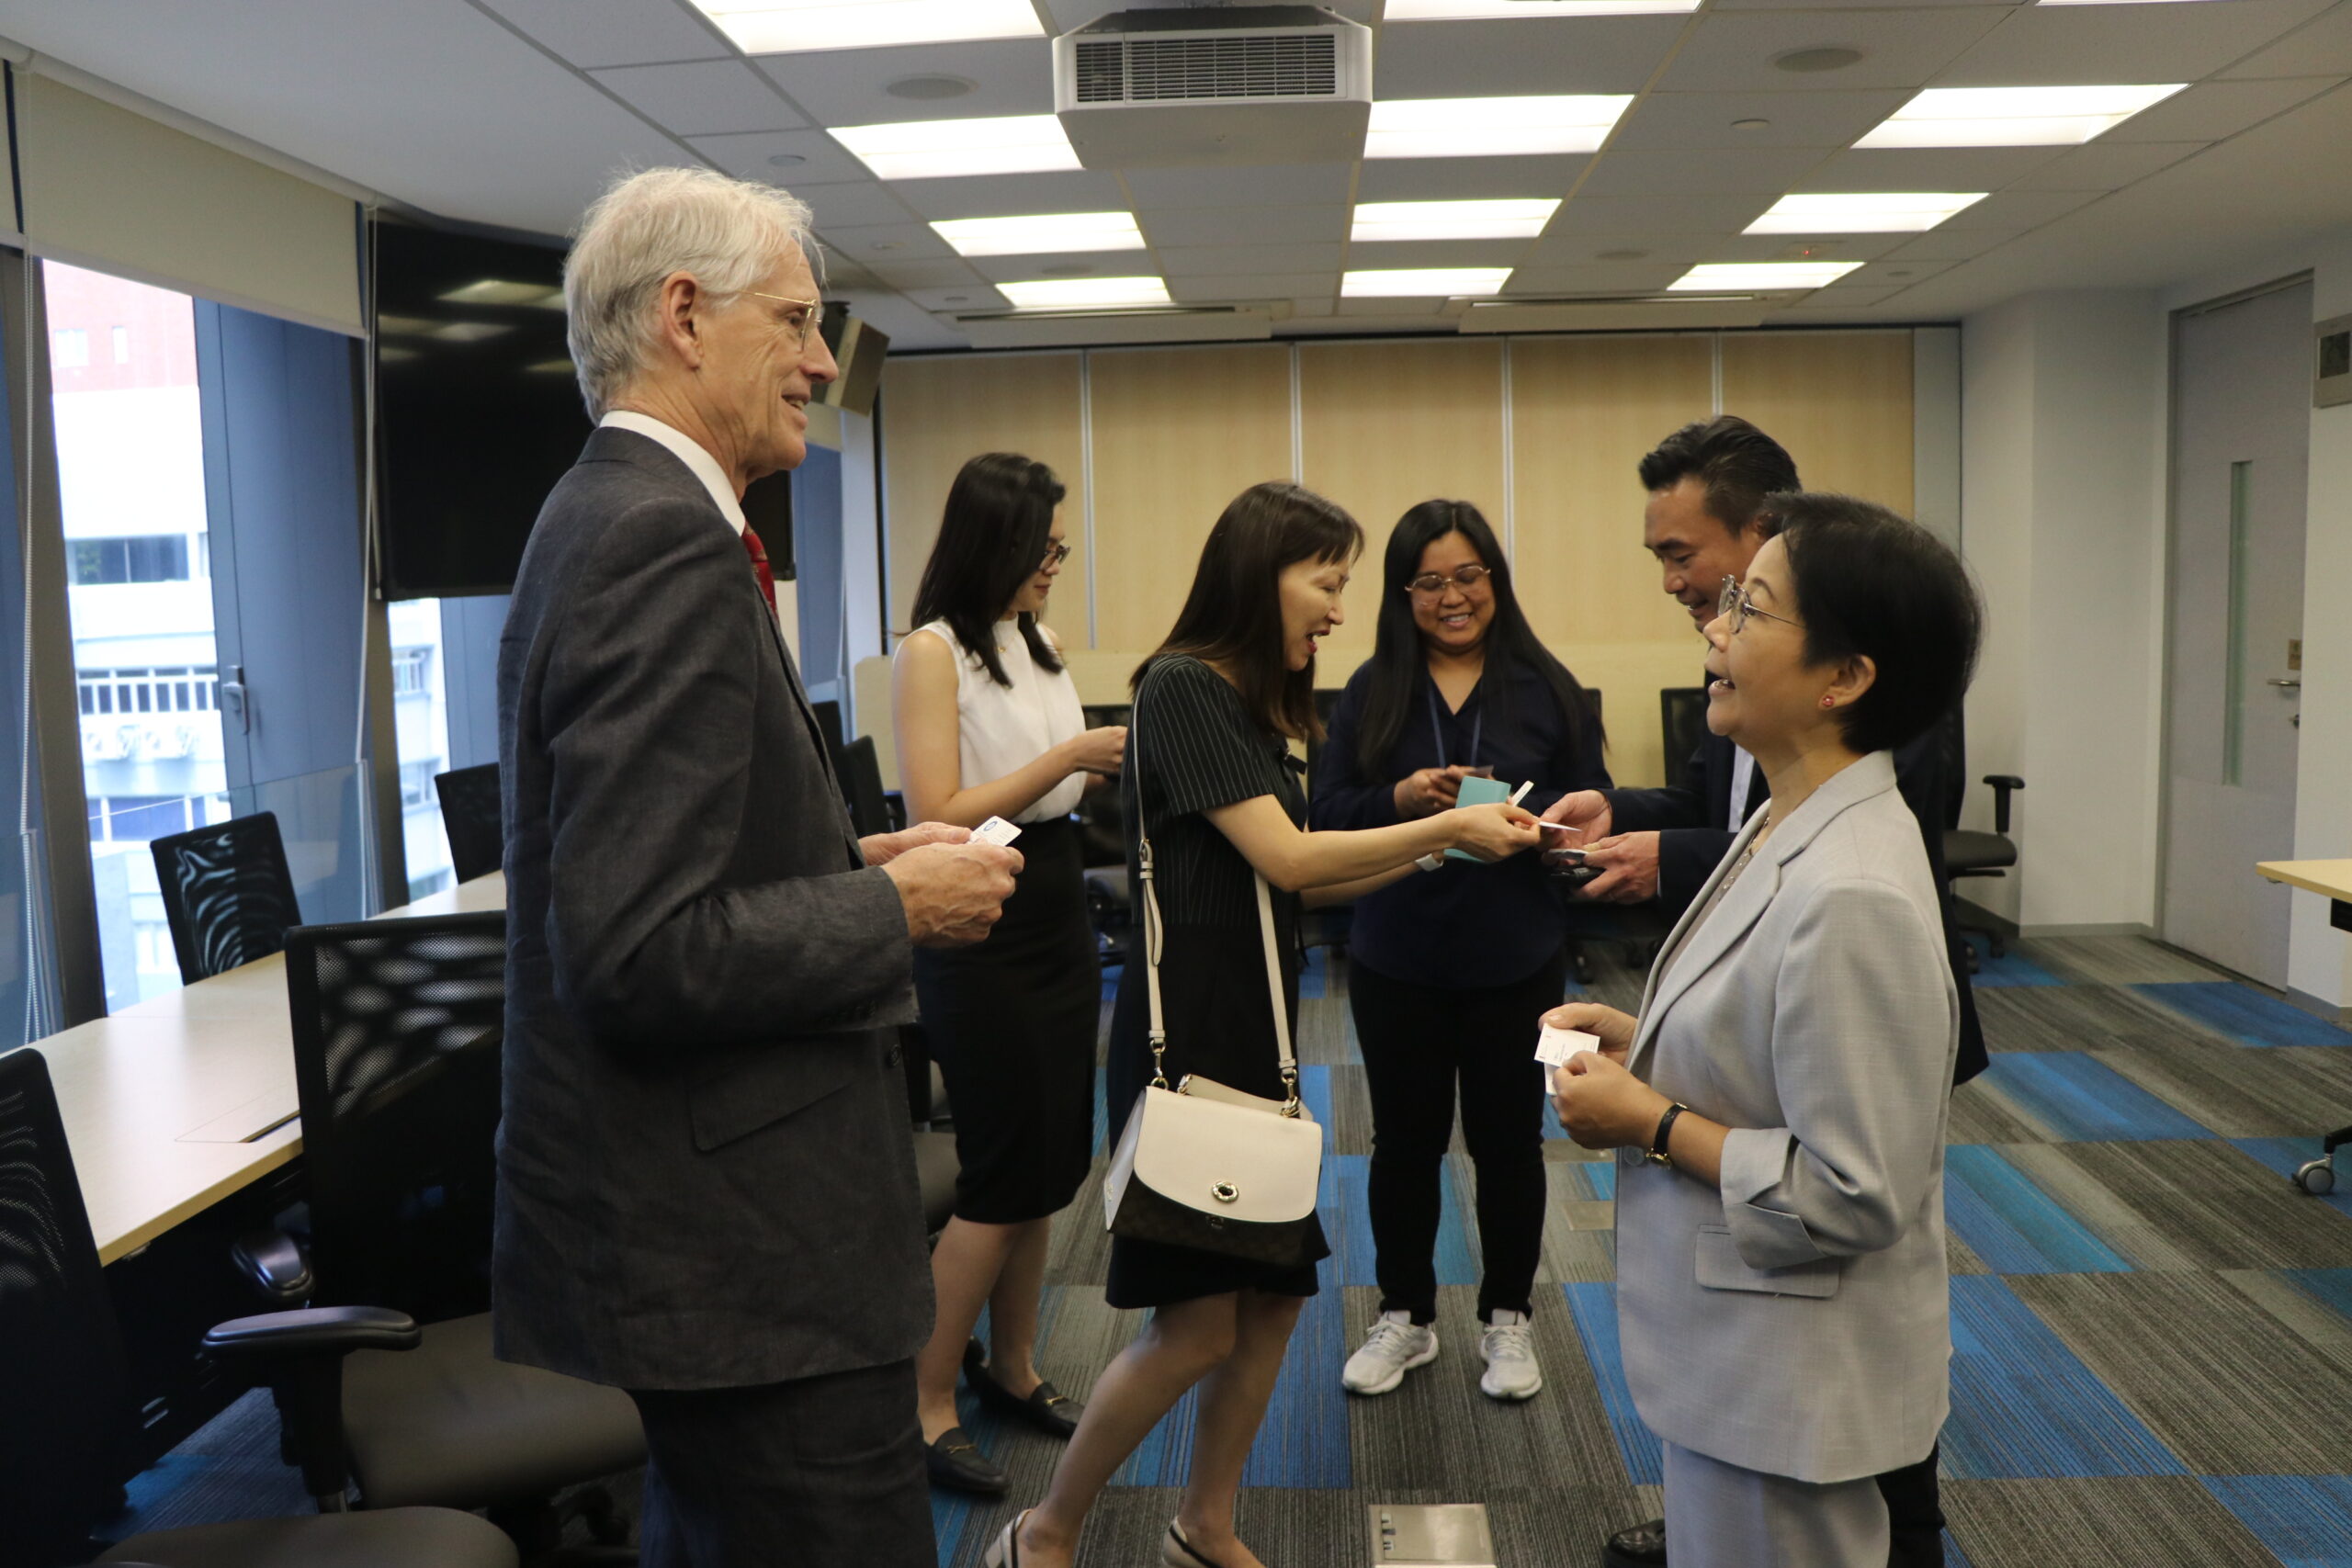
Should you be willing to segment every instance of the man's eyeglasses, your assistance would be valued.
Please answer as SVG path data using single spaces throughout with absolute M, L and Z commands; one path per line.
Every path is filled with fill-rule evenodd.
M 1736 635 L 1751 615 L 1795 626 L 1800 624 L 1790 618 L 1759 609 L 1736 578 L 1726 576 L 1722 579 L 1722 586 L 1718 604 L 1718 616 L 1730 618 L 1730 634 Z
M 1441 595 L 1450 584 L 1458 587 L 1466 592 L 1475 589 L 1491 575 L 1491 569 L 1482 564 L 1465 564 L 1453 570 L 1450 574 L 1424 573 L 1408 581 L 1405 585 L 1413 594 L 1427 598 Z
M 1073 547 L 1068 543 L 1057 541 L 1050 543 L 1040 567 L 1041 570 L 1052 569 L 1068 559 L 1073 552 Z
M 787 319 L 784 323 L 786 330 L 796 333 L 796 350 L 806 352 L 811 333 L 818 327 L 821 318 L 822 301 L 781 297 L 752 290 L 745 290 L 752 297 L 774 300 L 800 308 L 797 321 Z

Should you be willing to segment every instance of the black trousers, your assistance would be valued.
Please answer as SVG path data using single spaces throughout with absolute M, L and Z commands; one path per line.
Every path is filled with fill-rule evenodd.
M 1890 1526 L 1890 1568 L 1942 1568 L 1945 1559 L 1942 1537 L 1946 1521 L 1940 1508 L 1938 1470 L 1939 1446 L 1921 1462 L 1879 1475 L 1876 1480 L 1888 1508 Z
M 1441 1167 L 1451 1140 L 1458 1089 L 1464 1142 L 1475 1166 L 1483 1268 L 1478 1306 L 1482 1319 L 1498 1310 L 1530 1313 L 1547 1199 L 1542 1145 L 1544 1079 L 1533 1055 L 1542 1014 L 1563 998 L 1567 960 L 1563 950 L 1525 979 L 1493 987 L 1433 987 L 1392 979 L 1351 959 L 1348 986 L 1374 1120 L 1367 1196 L 1384 1311 L 1406 1310 L 1417 1325 L 1433 1321 L 1437 1306 L 1434 1254 L 1442 1207 Z
M 916 1406 L 912 1359 L 878 1367 L 753 1387 L 701 1391 L 630 1391 L 643 1419 L 650 1451 L 639 1535 L 642 1568 L 934 1568 L 936 1553 Z

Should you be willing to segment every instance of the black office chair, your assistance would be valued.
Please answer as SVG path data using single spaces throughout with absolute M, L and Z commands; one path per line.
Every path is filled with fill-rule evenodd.
M 0 1562 L 40 1568 L 90 1560 L 92 1525 L 119 1511 L 134 1411 L 129 1406 L 127 1365 L 44 1058 L 37 1049 L 0 1055 Z M 516 1568 L 515 1545 L 495 1527 L 466 1512 L 420 1507 L 231 1523 L 142 1533 L 106 1549 L 96 1561 L 124 1568 Z M 350 1310 L 274 1314 L 219 1325 L 208 1338 L 208 1349 L 222 1357 L 260 1351 L 324 1368 L 359 1344 L 399 1345 L 417 1336 L 413 1324 L 393 1313 Z
M 287 937 L 287 974 L 311 1199 L 313 1303 L 397 1307 L 424 1324 L 413 1348 L 352 1353 L 331 1381 L 298 1369 L 276 1386 L 291 1433 L 308 1420 L 309 1446 L 300 1460 L 313 1495 L 342 1495 L 344 1461 L 366 1507 L 425 1504 L 484 1509 L 531 1554 L 552 1548 L 563 1526 L 552 1495 L 643 1463 L 645 1448 L 635 1404 L 623 1392 L 492 1358 L 487 1302 L 505 948 L 503 912 L 298 928 Z M 594 1488 L 569 1502 L 601 1541 L 623 1538 L 608 1497 Z
M 2025 788 L 2025 780 L 2013 774 L 1987 774 L 1983 781 L 1995 791 L 1995 831 L 1965 830 L 1958 827 L 1964 803 L 1966 769 L 1964 715 L 1956 707 L 1939 727 L 1938 737 L 1944 775 L 1951 786 L 1944 807 L 1943 856 L 1946 883 L 1954 895 L 1956 911 L 1965 908 L 1957 902 L 1956 882 L 1967 877 L 2000 878 L 2018 863 L 2018 847 L 2009 837 L 2012 793 Z M 2007 953 L 2004 933 L 1992 923 L 1956 913 L 1955 923 L 1962 931 L 1975 931 L 1986 936 L 1991 955 L 1997 959 Z M 1972 974 L 1979 964 L 1972 943 L 1966 958 Z
M 300 914 L 275 814 L 264 811 L 153 840 L 150 845 L 183 983 L 191 984 L 283 950 L 286 931 L 300 923 Z
M 876 744 L 872 736 L 861 736 L 844 745 L 836 770 L 855 832 L 861 837 L 890 832 L 905 826 L 903 798 L 884 788 Z
M 434 781 L 448 843 L 453 878 L 460 884 L 503 869 L 503 807 L 499 765 L 493 762 L 438 773 Z
M 1669 783 L 1679 783 L 1689 759 L 1695 753 L 1707 733 L 1705 718 L 1708 701 L 1706 688 L 1664 688 L 1659 691 L 1664 774 Z

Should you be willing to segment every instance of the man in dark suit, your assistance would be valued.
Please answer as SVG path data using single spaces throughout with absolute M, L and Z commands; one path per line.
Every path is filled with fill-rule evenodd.
M 542 508 L 515 582 L 499 667 L 510 948 L 494 1295 L 499 1355 L 628 1389 L 644 1416 L 649 1450 L 642 1560 L 652 1568 L 732 1568 L 795 1562 L 929 1566 L 933 1551 L 910 1361 L 932 1325 L 929 1275 L 895 1026 L 912 1019 L 910 946 L 979 941 L 1011 889 L 1019 857 L 935 824 L 857 840 L 775 615 L 763 555 L 739 506 L 743 486 L 804 457 L 808 400 L 836 370 L 820 333 L 805 207 L 782 192 L 699 170 L 655 170 L 620 181 L 589 211 L 566 268 L 572 355 L 597 432 Z
M 1649 497 L 1645 512 L 1644 546 L 1661 565 L 1664 591 L 1683 605 L 1702 630 L 1719 615 L 1724 579 L 1744 582 L 1750 562 L 1776 530 L 1765 498 L 1802 489 L 1794 462 L 1777 442 L 1744 419 L 1726 415 L 1675 431 L 1640 462 L 1639 478 Z M 1579 792 L 1561 798 L 1544 816 L 1583 827 L 1599 840 L 1586 862 L 1604 871 L 1581 890 L 1584 897 L 1631 903 L 1657 900 L 1668 921 L 1679 919 L 1729 849 L 1742 823 L 1770 797 L 1766 778 L 1730 740 L 1708 732 L 1684 766 L 1679 783 L 1663 787 Z M 1931 875 L 1941 896 L 1947 952 L 1957 985 L 1961 1016 L 1955 1086 L 1983 1071 L 1987 1060 L 1940 853 L 1948 791 L 1961 786 L 1948 776 L 1935 730 L 1894 751 L 1898 789 L 1918 822 Z M 1943 1562 L 1936 1456 L 1928 1461 L 1878 1478 L 1890 1511 L 1893 1568 Z M 1612 1536 L 1604 1555 L 1610 1568 L 1657 1568 L 1668 1562 L 1663 1520 L 1654 1520 Z

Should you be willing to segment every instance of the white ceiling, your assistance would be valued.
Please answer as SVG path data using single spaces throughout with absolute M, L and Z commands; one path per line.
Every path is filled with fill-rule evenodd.
M 1050 50 L 1043 39 L 745 58 L 684 0 L 254 0 L 202 6 L 177 0 L 0 0 L 0 36 L 428 213 L 560 235 L 615 170 L 692 160 L 785 185 L 811 202 L 831 256 L 832 287 L 907 348 L 962 345 L 955 314 L 1003 305 L 991 284 L 1046 275 L 1159 273 L 1182 303 L 1270 305 L 1283 333 L 1443 330 L 1439 300 L 1339 300 L 1339 273 L 1349 267 L 1514 266 L 1513 296 L 1657 290 L 1694 262 L 1773 259 L 1800 251 L 1870 264 L 1777 312 L 1777 321 L 1943 320 L 2030 288 L 2166 286 L 2352 220 L 2352 0 L 2205 0 L 2202 4 L 2044 6 L 2007 0 L 1712 0 L 1692 15 L 1380 24 L 1381 0 L 1335 0 L 1329 8 L 1380 28 L 1375 93 L 1385 98 L 1583 92 L 1640 95 L 1600 154 L 1042 174 L 884 184 L 822 128 L 900 120 L 1051 112 Z M 2196 84 L 2085 147 L 1857 151 L 1850 144 L 1922 86 L 2155 81 Z M 1927 235 L 1746 237 L 1739 230 L 1784 193 L 1904 189 L 1995 193 Z M 1545 233 L 1535 240 L 1350 244 L 1351 202 L 1474 197 L 1565 197 Z M 1112 209 L 1136 213 L 1148 253 L 961 260 L 927 227 L 930 220 Z M 1068 29 L 1124 7 L 1099 0 L 1033 0 L 1049 29 Z M 1834 46 L 1861 51 L 1842 70 L 1794 73 L 1773 63 L 1789 51 Z M 968 82 L 960 96 L 906 99 L 889 87 L 924 74 Z

